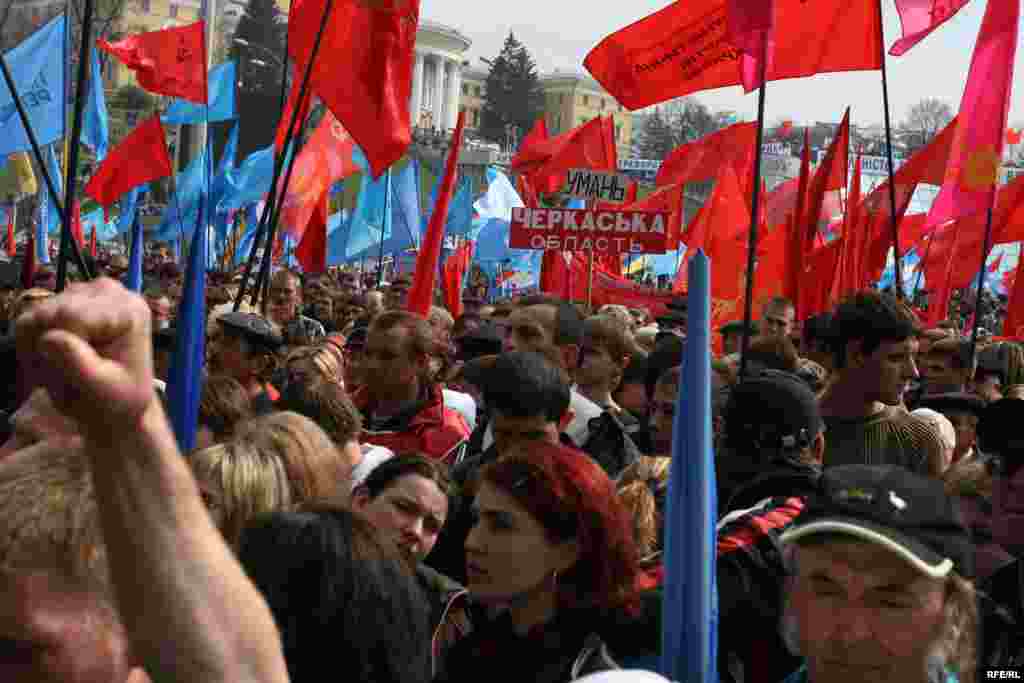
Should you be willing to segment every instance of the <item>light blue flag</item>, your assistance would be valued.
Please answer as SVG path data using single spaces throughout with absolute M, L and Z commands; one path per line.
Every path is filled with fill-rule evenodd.
M 91 62 L 88 98 L 85 106 L 82 126 L 81 141 L 92 150 L 100 162 L 106 157 L 109 145 L 108 113 L 106 104 L 101 69 L 97 51 L 94 46 L 91 50 Z
M 273 174 L 275 147 L 271 146 L 252 153 L 236 168 L 228 172 L 225 177 L 226 182 L 218 207 L 219 212 L 237 210 L 257 202 L 270 191 Z
M 36 229 L 37 262 L 42 263 L 49 263 L 48 235 L 60 233 L 61 225 L 60 215 L 55 206 L 44 181 L 40 189 L 39 218 Z M 57 192 L 62 195 L 62 186 L 63 180 L 60 166 L 55 151 L 55 145 L 48 148 L 47 157 L 47 169 Z
M 660 673 L 671 680 L 689 683 L 718 683 L 717 664 L 717 629 L 718 615 L 716 569 L 716 481 L 712 440 L 711 393 L 710 273 L 709 259 L 699 250 L 689 261 L 688 296 L 688 336 L 682 357 L 682 373 L 673 425 L 673 437 L 665 520 L 665 572 L 662 613 L 662 641 Z
M 174 196 L 169 201 L 155 235 L 158 240 L 173 240 L 179 233 L 199 221 L 198 208 L 200 198 L 205 194 L 208 170 L 207 165 L 208 154 L 204 153 L 198 156 L 181 172 L 176 177 Z
M 524 203 L 508 178 L 505 174 L 493 168 L 489 167 L 486 172 L 488 184 L 486 193 L 474 203 L 473 208 L 481 218 L 487 219 L 495 218 L 510 222 L 513 208 L 523 207 Z
M 228 61 L 211 69 L 208 76 L 208 92 L 209 106 L 174 98 L 161 118 L 163 124 L 194 124 L 206 122 L 212 123 L 238 119 L 236 96 L 237 66 L 236 61 Z M 207 107 L 210 113 L 207 117 Z
M 392 180 L 393 228 L 396 234 L 408 235 L 412 245 L 418 246 L 420 233 L 419 164 L 415 159 L 411 159 L 408 163 L 394 174 Z
M 65 18 L 60 14 L 5 55 L 21 100 L 26 109 L 31 126 L 40 145 L 51 144 L 63 136 L 65 131 L 64 117 L 65 63 L 59 56 L 64 54 Z M 13 96 L 4 82 L 0 85 L 0 156 L 31 149 L 31 145 L 16 109 Z
M 237 122 L 232 128 L 218 164 L 211 186 L 211 196 L 210 203 L 214 214 L 226 214 L 230 212 L 221 208 L 221 203 L 232 192 L 231 173 L 234 169 L 239 137 L 239 126 Z
M 167 384 L 168 412 L 181 452 L 187 454 L 194 449 L 205 358 L 205 347 L 207 230 L 197 223 L 193 232 L 194 236 L 189 253 L 189 261 L 185 275 L 185 286 L 176 316 L 177 334 Z
M 107 221 L 104 216 L 104 210 L 100 208 L 81 216 L 81 220 L 84 239 L 89 240 L 93 230 L 95 228 L 98 242 L 110 241 L 116 237 L 118 233 L 118 221 L 114 219 Z
M 147 190 L 148 184 L 144 184 L 131 189 L 121 198 L 119 211 L 117 231 L 119 235 L 125 234 L 133 228 L 137 206 L 139 201 Z
M 260 213 L 260 208 L 258 204 L 254 203 L 246 208 L 246 231 L 240 236 L 238 244 L 235 250 L 234 265 L 238 266 L 246 261 L 252 248 L 258 226 Z
M 140 218 L 134 214 L 130 251 L 129 266 L 125 281 L 126 288 L 136 293 L 140 293 L 142 289 L 143 275 L 143 245 L 144 241 L 143 226 Z

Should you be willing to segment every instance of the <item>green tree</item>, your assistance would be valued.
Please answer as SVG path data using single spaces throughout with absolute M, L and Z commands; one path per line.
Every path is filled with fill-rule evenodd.
M 284 73 L 286 25 L 282 14 L 274 0 L 250 0 L 239 21 L 228 50 L 228 58 L 238 60 L 243 92 L 280 93 L 281 77 Z
M 485 94 L 479 133 L 482 138 L 496 142 L 504 142 L 508 125 L 517 127 L 520 140 L 533 127 L 535 120 L 544 114 L 544 95 L 539 82 L 536 64 L 527 49 L 510 32 L 499 55 L 488 63 L 490 67 L 485 87 Z

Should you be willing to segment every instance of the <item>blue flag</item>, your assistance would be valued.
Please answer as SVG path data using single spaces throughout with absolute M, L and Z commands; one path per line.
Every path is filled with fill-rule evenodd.
M 682 373 L 673 425 L 672 449 L 665 517 L 665 575 L 663 593 L 662 643 L 660 673 L 671 680 L 689 683 L 717 683 L 717 626 L 718 619 L 716 565 L 716 484 L 712 438 L 711 393 L 710 280 L 709 261 L 702 251 L 698 251 L 689 261 L 688 302 L 688 336 L 682 357 Z
M 194 124 L 206 122 L 212 123 L 238 119 L 236 98 L 237 66 L 235 61 L 228 61 L 213 68 L 208 74 L 208 89 L 209 111 L 207 116 L 207 106 L 180 99 L 173 99 L 160 120 L 165 124 Z
M 271 146 L 252 153 L 236 168 L 227 173 L 225 187 L 218 207 L 218 211 L 228 211 L 237 210 L 257 202 L 270 191 L 273 174 L 275 147 Z
M 105 98 L 101 69 L 97 51 L 94 46 L 91 50 L 91 61 L 88 98 L 85 106 L 82 126 L 81 141 L 92 149 L 99 162 L 106 157 L 109 145 L 108 113 Z
M 130 249 L 129 267 L 125 278 L 125 286 L 130 290 L 137 293 L 141 293 L 143 278 L 143 245 L 144 239 L 142 222 L 137 215 L 134 217 Z
M 81 216 L 82 228 L 85 239 L 87 240 L 95 228 L 98 242 L 109 241 L 117 236 L 118 232 L 118 224 L 117 220 L 106 221 L 103 208 L 99 208 Z
M 472 228 L 473 207 L 474 200 L 472 179 L 468 175 L 464 175 L 460 180 L 458 188 L 450 203 L 446 225 L 445 234 L 463 236 L 467 234 Z
M 393 224 L 395 233 L 408 237 L 413 246 L 418 246 L 420 233 L 419 165 L 415 158 L 411 160 L 395 174 L 392 181 Z
M 129 230 L 133 229 L 138 202 L 146 190 L 147 185 L 145 184 L 131 189 L 121 198 L 120 203 L 117 232 L 119 235 L 126 234 Z
M 205 358 L 206 281 L 207 232 L 197 222 L 189 254 L 189 261 L 185 275 L 185 286 L 176 316 L 176 338 L 167 383 L 168 412 L 181 452 L 187 454 L 194 448 L 197 428 L 198 412 L 202 389 L 202 377 Z
M 21 100 L 26 109 L 31 126 L 40 145 L 50 144 L 61 138 L 65 131 L 64 118 L 65 62 L 59 57 L 64 54 L 65 18 L 60 14 L 5 55 Z M 6 156 L 14 152 L 29 150 L 31 146 L 15 106 L 13 95 L 4 83 L 0 82 L 0 147 L 0 155 Z
M 61 227 L 60 216 L 44 181 L 40 189 L 39 206 L 39 218 L 36 228 L 36 234 L 37 262 L 49 264 L 48 234 L 58 234 Z M 47 157 L 47 169 L 57 192 L 62 194 L 62 178 L 61 169 L 53 145 L 48 148 Z
M 166 208 L 160 224 L 156 231 L 156 240 L 171 240 L 180 234 L 187 226 L 199 221 L 198 208 L 200 198 L 205 195 L 208 172 L 207 162 L 208 154 L 204 153 L 194 159 L 186 168 L 176 176 L 174 195 Z
M 218 164 L 216 172 L 212 182 L 210 203 L 212 211 L 217 215 L 230 213 L 221 207 L 222 201 L 232 193 L 231 173 L 235 168 L 235 159 L 237 152 L 239 133 L 239 126 L 237 122 L 232 128 Z

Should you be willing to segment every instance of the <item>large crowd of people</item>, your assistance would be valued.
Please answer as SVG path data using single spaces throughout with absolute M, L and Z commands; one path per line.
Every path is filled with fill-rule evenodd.
M 141 296 L 125 290 L 108 264 L 107 276 L 57 293 L 44 272 L 31 289 L 0 292 L 3 440 L 0 457 L 0 680 L 19 683 L 306 682 L 339 678 L 377 683 L 474 682 L 486 677 L 545 683 L 659 680 L 665 527 L 690 521 L 664 517 L 687 330 L 685 297 L 660 314 L 613 304 L 596 308 L 535 294 L 489 303 L 467 296 L 457 317 L 438 304 L 426 318 L 404 310 L 410 282 L 399 276 L 379 287 L 344 269 L 309 277 L 282 268 L 269 279 L 265 307 L 233 309 L 237 280 L 212 276 L 207 292 L 206 361 L 193 451 L 182 453 L 169 422 L 167 391 L 183 281 L 175 267 L 151 267 Z M 974 343 L 950 325 L 925 330 L 911 308 L 886 292 L 864 291 L 805 321 L 784 298 L 766 302 L 749 331 L 738 322 L 717 330 L 711 387 L 717 494 L 718 678 L 724 683 L 973 683 L 989 671 L 1024 667 L 1024 442 L 1013 425 L 1024 418 L 1024 348 L 1012 341 Z

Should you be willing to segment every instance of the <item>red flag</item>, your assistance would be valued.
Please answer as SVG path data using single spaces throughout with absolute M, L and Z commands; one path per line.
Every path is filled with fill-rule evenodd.
M 670 213 L 667 229 L 666 248 L 674 249 L 680 239 L 683 217 L 683 184 L 676 184 L 659 187 L 642 199 L 629 204 L 623 204 L 599 203 L 599 208 L 604 207 L 627 211 L 666 211 Z
M 85 193 L 104 206 L 109 206 L 131 189 L 139 185 L 172 175 L 173 171 L 159 115 L 154 115 L 134 130 L 117 145 L 100 164 L 85 188 Z
M 760 86 L 762 70 L 767 70 L 773 62 L 774 42 L 774 0 L 727 0 L 727 31 L 728 41 L 739 50 L 740 74 L 745 90 L 749 92 Z M 767 61 L 766 65 L 762 66 L 763 59 Z
M 863 249 L 863 239 L 866 233 L 865 226 L 860 225 L 861 193 L 861 159 L 859 155 L 855 163 L 853 177 L 847 203 L 847 209 L 843 231 L 844 242 L 840 259 L 838 284 L 836 290 L 836 298 L 841 299 L 857 291 L 860 287 L 860 256 Z
M 803 226 L 804 209 L 810 181 L 810 144 L 809 131 L 805 129 L 804 142 L 801 158 L 801 167 L 799 176 L 794 210 L 787 220 L 787 239 L 784 296 L 795 304 L 799 301 L 800 285 L 803 277 L 804 267 L 803 257 L 806 243 Z
M 637 182 L 634 181 L 630 181 L 627 187 L 625 198 L 623 204 L 634 204 L 637 200 L 639 187 Z
M 928 214 L 928 225 L 939 225 L 959 217 L 980 213 L 992 208 L 997 185 L 1010 99 L 1018 34 L 1020 0 L 989 0 L 976 42 L 967 81 L 960 104 L 959 117 L 966 125 L 957 126 L 943 184 Z
M 300 104 L 299 96 L 302 74 L 295 74 L 286 104 L 279 120 L 275 138 L 275 146 L 278 151 L 282 150 L 296 109 L 298 108 L 299 112 L 296 122 L 293 139 L 298 139 L 303 125 L 308 117 L 310 112 L 313 96 L 313 87 L 308 88 Z
M 84 248 L 85 244 L 84 234 L 81 219 L 80 202 L 75 200 L 72 207 L 71 230 L 73 238 L 80 249 Z
M 302 239 L 306 226 L 310 224 L 310 217 L 318 207 L 318 203 L 334 183 L 360 171 L 353 157 L 355 146 L 351 137 L 331 112 L 327 111 L 311 136 L 298 154 L 294 166 L 293 173 L 282 208 L 280 223 L 297 242 Z
M 462 144 L 465 112 L 460 111 L 451 149 L 448 156 L 445 173 L 437 197 L 435 208 L 431 215 L 426 231 L 421 241 L 420 250 L 417 257 L 413 281 L 407 298 L 409 311 L 426 317 L 432 304 L 437 266 L 443 240 L 449 205 L 453 194 L 456 182 L 458 159 Z
M 29 229 L 28 240 L 22 265 L 21 276 L 21 282 L 23 289 L 27 289 L 32 288 L 36 270 L 36 251 L 34 231 Z
M 14 208 L 13 205 L 9 211 L 9 220 L 7 228 L 7 255 L 12 258 L 16 255 L 16 251 L 14 221 Z
M 295 250 L 294 255 L 302 267 L 304 273 L 322 273 L 327 271 L 327 231 L 329 191 L 325 191 L 316 205 L 310 217 L 308 225 L 298 245 Z
M 969 0 L 895 0 L 896 7 L 899 14 L 902 27 L 902 37 L 894 43 L 889 52 L 892 56 L 899 56 L 903 55 L 966 5 Z
M 466 241 L 458 246 L 446 260 L 442 269 L 443 273 L 443 291 L 446 307 L 454 318 L 458 318 L 463 314 L 462 295 L 462 281 L 472 259 L 474 243 L 470 241 Z
M 1018 338 L 1024 337 L 1024 274 L 1024 258 L 1020 258 L 1016 270 L 1016 275 L 1007 306 L 1007 312 L 1003 328 L 1003 335 Z
M 512 161 L 512 170 L 530 173 L 535 189 L 549 193 L 557 192 L 565 185 L 567 171 L 574 168 L 584 168 L 617 172 L 617 153 L 614 141 L 614 122 L 611 116 L 596 118 L 559 136 L 521 150 Z
M 757 129 L 756 122 L 736 124 L 710 134 L 698 140 L 679 146 L 670 153 L 659 168 L 655 183 L 660 186 L 672 184 L 704 181 L 715 177 L 725 165 L 734 165 L 737 160 L 752 154 L 755 144 Z M 744 169 L 737 167 L 737 171 L 742 173 Z
M 543 253 L 539 286 L 541 292 L 569 300 L 571 297 L 567 294 L 569 273 L 564 252 L 553 250 L 548 250 Z
M 717 184 L 709 201 L 712 205 L 708 213 L 708 231 L 705 251 L 715 266 L 712 270 L 711 293 L 711 329 L 718 329 L 723 325 L 742 316 L 746 282 L 746 240 L 735 239 L 751 224 L 747 203 L 741 193 L 739 180 L 734 169 L 730 165 L 724 171 Z
M 736 238 L 749 228 L 750 216 L 735 170 L 732 166 L 726 166 L 710 196 L 687 231 L 685 238 L 688 254 L 703 248 L 711 258 L 717 240 L 717 251 L 723 254 L 724 242 L 739 243 Z M 680 268 L 677 274 L 676 286 L 680 291 L 685 288 L 685 268 Z M 714 283 L 712 289 L 712 299 L 724 296 L 721 292 L 716 293 Z M 721 270 L 721 266 L 716 266 L 715 271 Z M 735 278 L 735 272 L 730 275 Z
M 605 38 L 586 57 L 585 66 L 598 82 L 631 111 L 702 90 L 741 84 L 736 48 L 727 41 L 726 0 L 695 0 L 691 2 L 676 1 L 659 11 Z M 768 71 L 768 80 L 804 77 L 819 73 L 880 69 L 882 53 L 878 0 L 775 0 L 773 58 Z M 845 33 L 857 36 L 857 40 L 837 39 L 838 26 Z
M 787 137 L 793 132 L 794 124 L 792 120 L 783 121 L 780 127 L 776 133 L 776 137 L 783 138 Z
M 316 94 L 335 115 L 366 155 L 373 175 L 378 177 L 404 154 L 412 140 L 409 104 L 412 89 L 414 50 L 419 19 L 419 0 L 335 0 L 312 68 L 311 83 Z M 309 64 L 315 40 L 322 22 L 327 0 L 305 0 L 293 4 L 289 17 L 288 52 L 301 71 Z
M 192 24 L 133 35 L 113 43 L 101 39 L 97 41 L 97 46 L 117 58 L 136 74 L 137 83 L 144 89 L 151 92 L 203 104 L 207 104 L 207 61 L 204 21 L 199 21 Z
M 1012 128 L 1008 128 L 1006 134 L 1006 144 L 1011 145 L 1016 145 L 1021 143 L 1022 138 L 1022 134 L 1024 131 Z
M 524 174 L 520 174 L 517 179 L 517 190 L 525 206 L 531 208 L 536 208 L 540 206 L 536 192 Z
M 519 143 L 518 149 L 527 149 L 548 139 L 549 137 L 544 116 L 537 119 L 529 132 Z
M 810 251 L 819 232 L 819 220 L 826 193 L 830 191 L 836 191 L 847 186 L 847 173 L 849 165 L 848 153 L 849 147 L 849 109 L 848 107 L 836 135 L 815 173 L 809 188 L 807 210 L 804 219 L 805 251 Z
M 94 225 L 91 233 L 89 245 L 89 250 L 90 254 L 93 258 L 97 258 L 97 233 L 96 226 Z
M 844 239 L 840 238 L 818 249 L 807 257 L 807 268 L 801 291 L 802 298 L 797 307 L 801 320 L 828 309 L 828 303 L 834 280 Z

